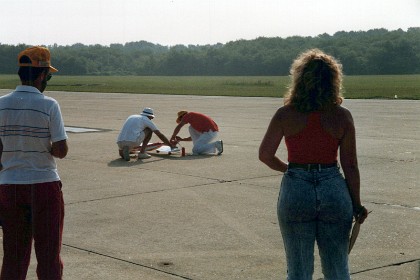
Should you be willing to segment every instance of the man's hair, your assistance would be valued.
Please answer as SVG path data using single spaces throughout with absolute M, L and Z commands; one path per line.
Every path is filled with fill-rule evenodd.
M 36 67 L 24 66 L 20 66 L 18 71 L 18 75 L 19 75 L 21 81 L 34 81 L 38 78 L 40 74 L 46 71 L 48 72 L 49 71 L 49 67 Z M 22 56 L 19 61 L 19 63 L 30 63 L 31 61 L 29 57 L 27 56 Z
M 343 98 L 341 94 L 342 86 L 342 65 L 333 57 L 324 53 L 318 49 L 311 49 L 301 54 L 293 63 L 290 71 L 292 80 L 289 90 L 286 94 L 284 104 L 291 105 L 301 112 L 309 112 L 331 108 L 342 103 Z

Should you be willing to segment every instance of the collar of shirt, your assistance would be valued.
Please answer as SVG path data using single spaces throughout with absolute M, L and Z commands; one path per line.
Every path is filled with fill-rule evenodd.
M 22 92 L 28 92 L 42 94 L 38 89 L 32 86 L 22 85 L 18 85 L 20 86 L 17 86 L 15 91 Z

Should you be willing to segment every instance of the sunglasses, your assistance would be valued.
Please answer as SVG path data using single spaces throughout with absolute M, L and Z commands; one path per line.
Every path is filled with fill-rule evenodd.
M 48 73 L 46 79 L 46 81 L 48 81 L 52 78 L 52 74 L 50 73 Z

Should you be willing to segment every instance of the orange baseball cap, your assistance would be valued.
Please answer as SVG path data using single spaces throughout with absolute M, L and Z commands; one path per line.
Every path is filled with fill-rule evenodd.
M 50 56 L 50 52 L 47 48 L 38 46 L 34 46 L 36 47 L 31 47 L 26 49 L 19 53 L 18 58 L 18 64 L 19 66 L 28 67 L 48 67 L 50 68 L 50 72 L 57 72 L 58 70 L 52 66 L 51 67 Z M 30 61 L 29 63 L 27 59 L 22 61 L 21 63 L 21 58 L 25 56 L 28 57 Z

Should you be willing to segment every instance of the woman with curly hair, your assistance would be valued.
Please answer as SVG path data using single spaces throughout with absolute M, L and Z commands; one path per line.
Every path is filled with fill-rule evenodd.
M 350 279 L 348 265 L 349 236 L 353 216 L 362 224 L 368 213 L 366 208 L 362 206 L 360 196 L 360 178 L 356 150 L 355 128 L 352 116 L 349 110 L 341 106 L 343 99 L 341 94 L 342 86 L 342 66 L 335 58 L 317 49 L 311 49 L 301 54 L 291 65 L 291 86 L 284 99 L 284 104 L 273 116 L 259 149 L 259 159 L 270 168 L 284 173 L 281 183 L 277 210 L 279 223 L 287 259 L 287 280 L 312 279 L 314 268 L 314 246 L 316 241 L 318 247 L 324 276 L 326 280 Z M 288 155 L 288 164 L 275 155 L 283 137 L 285 139 Z M 344 176 L 340 173 L 340 164 L 343 170 Z M 338 151 L 340 160 L 338 165 Z

